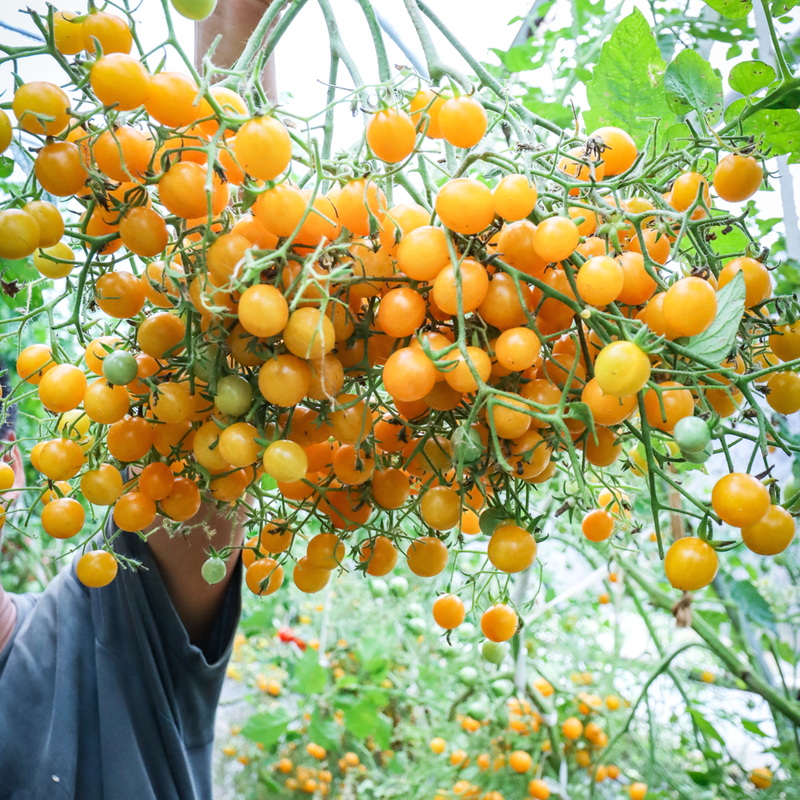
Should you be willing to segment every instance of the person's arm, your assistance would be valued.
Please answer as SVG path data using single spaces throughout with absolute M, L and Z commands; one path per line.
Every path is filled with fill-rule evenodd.
M 210 17 L 196 24 L 195 49 L 195 64 L 200 70 L 203 57 L 217 36 L 222 37 L 213 55 L 213 63 L 222 68 L 230 68 L 241 53 L 244 46 L 272 0 L 219 0 L 215 10 Z M 274 103 L 277 99 L 277 93 L 274 62 L 274 57 L 270 57 L 262 76 L 262 80 L 267 95 Z
M 17 436 L 12 432 L 7 432 L 4 439 L 0 444 L 0 460 L 10 463 L 14 472 L 14 486 L 18 487 L 17 491 L 4 492 L 0 497 L 4 509 L 10 507 L 16 499 L 19 493 L 19 488 L 25 486 L 25 479 L 22 458 L 18 447 L 15 442 Z M 0 583 L 0 650 L 1 652 L 13 634 L 17 618 L 17 608 L 10 596 Z M 2 544 L 2 529 L 0 529 L 0 544 Z M 7 443 L 14 443 L 9 447 Z
M 243 512 L 232 514 L 229 509 L 219 510 L 211 502 L 205 502 L 196 516 L 183 525 L 181 534 L 170 535 L 156 522 L 147 540 L 174 606 L 193 644 L 203 646 L 210 632 L 231 579 L 240 551 L 233 549 L 227 563 L 228 569 L 224 580 L 210 586 L 200 573 L 210 546 L 219 551 L 227 546 L 240 547 L 244 539 Z M 213 55 L 213 64 L 227 69 L 235 63 L 250 35 L 264 14 L 271 0 L 220 0 L 211 17 L 196 24 L 195 63 L 200 69 L 203 56 L 218 35 L 222 37 Z M 274 63 L 271 57 L 264 72 L 265 89 L 272 100 L 276 99 Z
M 204 502 L 197 515 L 182 525 L 181 533 L 171 535 L 157 523 L 151 529 L 147 542 L 156 561 L 161 577 L 192 644 L 202 647 L 206 642 L 232 577 L 233 571 L 240 556 L 239 548 L 244 540 L 243 511 L 234 512 L 231 508 L 217 509 L 213 503 Z M 209 545 L 220 551 L 230 545 L 234 547 L 227 561 L 227 575 L 217 584 L 208 584 L 200 572 L 206 559 Z

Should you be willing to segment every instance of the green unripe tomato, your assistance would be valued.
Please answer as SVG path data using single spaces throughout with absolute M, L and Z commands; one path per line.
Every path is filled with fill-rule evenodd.
M 459 680 L 467 686 L 472 686 L 477 682 L 479 674 L 476 668 L 472 666 L 465 666 L 458 672 Z
M 202 577 L 210 584 L 217 584 L 225 578 L 227 571 L 226 563 L 222 558 L 215 556 L 205 561 L 201 569 Z
M 457 463 L 461 460 L 465 466 L 469 466 L 474 464 L 479 461 L 484 452 L 484 447 L 480 437 L 479 433 L 470 426 L 462 425 L 455 430 L 451 437 L 451 442 L 453 446 L 453 461 Z
M 693 452 L 681 450 L 682 457 L 689 463 L 702 464 L 706 462 L 711 457 L 712 453 L 710 445 L 707 445 L 704 449 L 698 452 Z
M 406 620 L 406 626 L 410 633 L 417 636 L 421 635 L 428 629 L 425 621 L 418 617 L 414 617 Z
M 414 602 L 412 603 L 408 603 L 406 607 L 406 616 L 411 617 L 424 617 L 428 610 L 418 603 Z M 461 628 L 458 629 L 460 633 Z
M 680 449 L 686 453 L 698 453 L 704 450 L 711 440 L 711 432 L 706 421 L 698 417 L 691 416 L 680 419 L 676 424 L 673 431 L 674 438 Z
M 409 588 L 408 580 L 402 576 L 394 576 L 389 583 L 389 588 L 392 593 L 400 598 L 408 594 Z
M 115 351 L 108 354 L 103 360 L 102 368 L 103 372 L 103 377 L 110 383 L 114 385 L 125 385 L 131 382 L 137 377 L 138 371 L 138 364 L 135 358 L 131 353 L 124 351 Z
M 243 415 L 251 408 L 253 401 L 253 391 L 248 381 L 243 377 L 236 375 L 229 375 L 220 379 L 217 384 L 217 393 L 214 399 L 215 406 L 220 413 L 226 416 L 238 417 Z
M 374 597 L 383 597 L 387 595 L 389 591 L 389 587 L 386 581 L 380 578 L 370 578 L 367 583 L 369 590 Z
M 489 704 L 485 697 L 481 697 L 470 703 L 466 710 L 466 714 L 476 720 L 484 720 L 489 716 L 490 712 Z
M 218 358 L 219 347 L 215 344 L 210 344 L 196 357 L 192 365 L 193 376 L 203 381 L 209 382 L 214 371 Z
M 189 19 L 197 21 L 204 20 L 212 14 L 216 6 L 217 0 L 170 0 L 172 6 L 177 13 Z
M 471 623 L 466 621 L 456 629 L 459 639 L 466 641 L 471 641 L 475 636 L 477 632 L 476 627 Z
M 495 642 L 488 640 L 482 644 L 481 651 L 483 658 L 487 661 L 493 664 L 501 664 L 505 659 L 509 649 L 507 642 Z
M 782 493 L 783 503 L 786 509 L 790 511 L 795 511 L 800 509 L 800 498 L 790 506 L 786 504 L 800 492 L 800 479 L 793 474 L 784 485 Z

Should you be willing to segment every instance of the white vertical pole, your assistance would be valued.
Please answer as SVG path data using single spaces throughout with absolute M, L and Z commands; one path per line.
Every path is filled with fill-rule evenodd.
M 778 169 L 778 178 L 787 255 L 789 258 L 800 259 L 800 230 L 797 223 L 797 208 L 794 191 L 794 184 L 787 156 L 783 155 L 776 158 Z M 776 57 L 769 31 L 764 8 L 760 2 L 756 1 L 754 5 L 756 35 L 761 59 L 772 66 L 776 67 Z

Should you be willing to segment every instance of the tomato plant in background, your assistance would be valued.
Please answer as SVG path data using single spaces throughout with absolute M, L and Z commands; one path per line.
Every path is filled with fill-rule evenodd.
M 441 63 L 424 22 L 448 31 L 421 0 L 405 2 L 426 56 L 427 74 L 390 66 L 373 8 L 360 4 L 375 35 L 380 83 L 365 86 L 333 26 L 329 105 L 320 113 L 275 106 L 252 80 L 304 3 L 273 3 L 231 74 L 197 74 L 172 35 L 152 53 L 137 52 L 136 11 L 30 14 L 45 44 L 18 48 L 0 45 L 0 64 L 15 65 L 16 88 L 0 120 L 0 148 L 10 148 L 28 177 L 7 191 L 0 217 L 0 254 L 15 270 L 2 284 L 10 309 L 0 339 L 20 378 L 10 396 L 38 425 L 23 438 L 37 476 L 4 525 L 21 533 L 36 512 L 47 535 L 86 550 L 78 576 L 94 587 L 114 579 L 113 536 L 145 529 L 160 513 L 170 529 L 193 516 L 204 499 L 245 512 L 250 535 L 242 552 L 248 589 L 261 597 L 286 594 L 289 581 L 307 595 L 326 590 L 335 572 L 362 572 L 373 586 L 399 562 L 444 593 L 427 599 L 432 619 L 453 636 L 470 624 L 487 661 L 503 663 L 528 636 L 551 562 L 567 549 L 610 578 L 618 570 L 652 602 L 692 627 L 736 679 L 769 702 L 778 727 L 800 723 L 800 706 L 764 662 L 752 670 L 692 606 L 689 593 L 711 585 L 728 608 L 749 591 L 749 610 L 768 605 L 746 579 L 732 580 L 743 550 L 777 557 L 792 544 L 797 491 L 784 498 L 774 469 L 800 449 L 787 419 L 800 410 L 798 304 L 793 296 L 775 293 L 769 251 L 746 203 L 766 180 L 765 157 L 796 154 L 796 86 L 774 27 L 784 8 L 768 9 L 776 67 L 757 61 L 738 63 L 726 80 L 743 98 L 723 108 L 722 79 L 696 51 L 663 39 L 672 15 L 658 16 L 655 30 L 638 9 L 606 31 L 586 85 L 587 107 L 579 120 L 564 118 L 564 101 L 585 69 L 557 70 L 553 99 L 510 78 L 537 55 L 527 43 L 500 55 L 504 69 L 488 68 L 454 42 L 470 77 Z M 610 747 L 583 712 L 551 727 L 546 767 L 563 788 L 567 757 L 594 765 L 590 747 L 570 749 L 582 737 L 595 748 Z M 364 109 L 364 138 L 341 154 L 332 147 L 333 109 L 349 102 Z M 61 72 L 60 83 L 25 81 L 25 58 L 46 55 Z M 756 655 L 750 621 L 728 609 L 746 657 Z M 165 49 L 183 56 L 186 72 L 156 70 Z M 220 579 L 221 554 L 211 553 L 202 573 L 210 583 Z M 173 4 L 180 13 L 203 15 L 212 4 Z M 512 751 L 514 772 L 527 773 L 534 763 Z M 337 89 L 340 66 L 348 68 L 352 90 Z M 628 782 L 629 797 L 644 796 L 648 787 Z M 33 326 L 46 333 L 47 342 L 28 340 Z M 711 496 L 697 487 L 712 472 Z M 662 577 L 684 596 L 665 594 Z M 551 790 L 532 782 L 531 797 Z

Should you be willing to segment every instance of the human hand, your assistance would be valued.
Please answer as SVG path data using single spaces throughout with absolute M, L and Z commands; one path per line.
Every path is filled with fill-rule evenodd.
M 196 24 L 195 53 L 195 64 L 200 70 L 203 58 L 217 37 L 222 36 L 213 55 L 213 62 L 218 68 L 229 69 L 236 62 L 250 36 L 273 0 L 227 0 L 217 4 L 215 11 L 206 19 Z M 275 80 L 274 61 L 271 57 L 261 77 L 267 94 L 274 102 L 277 98 L 277 90 Z

